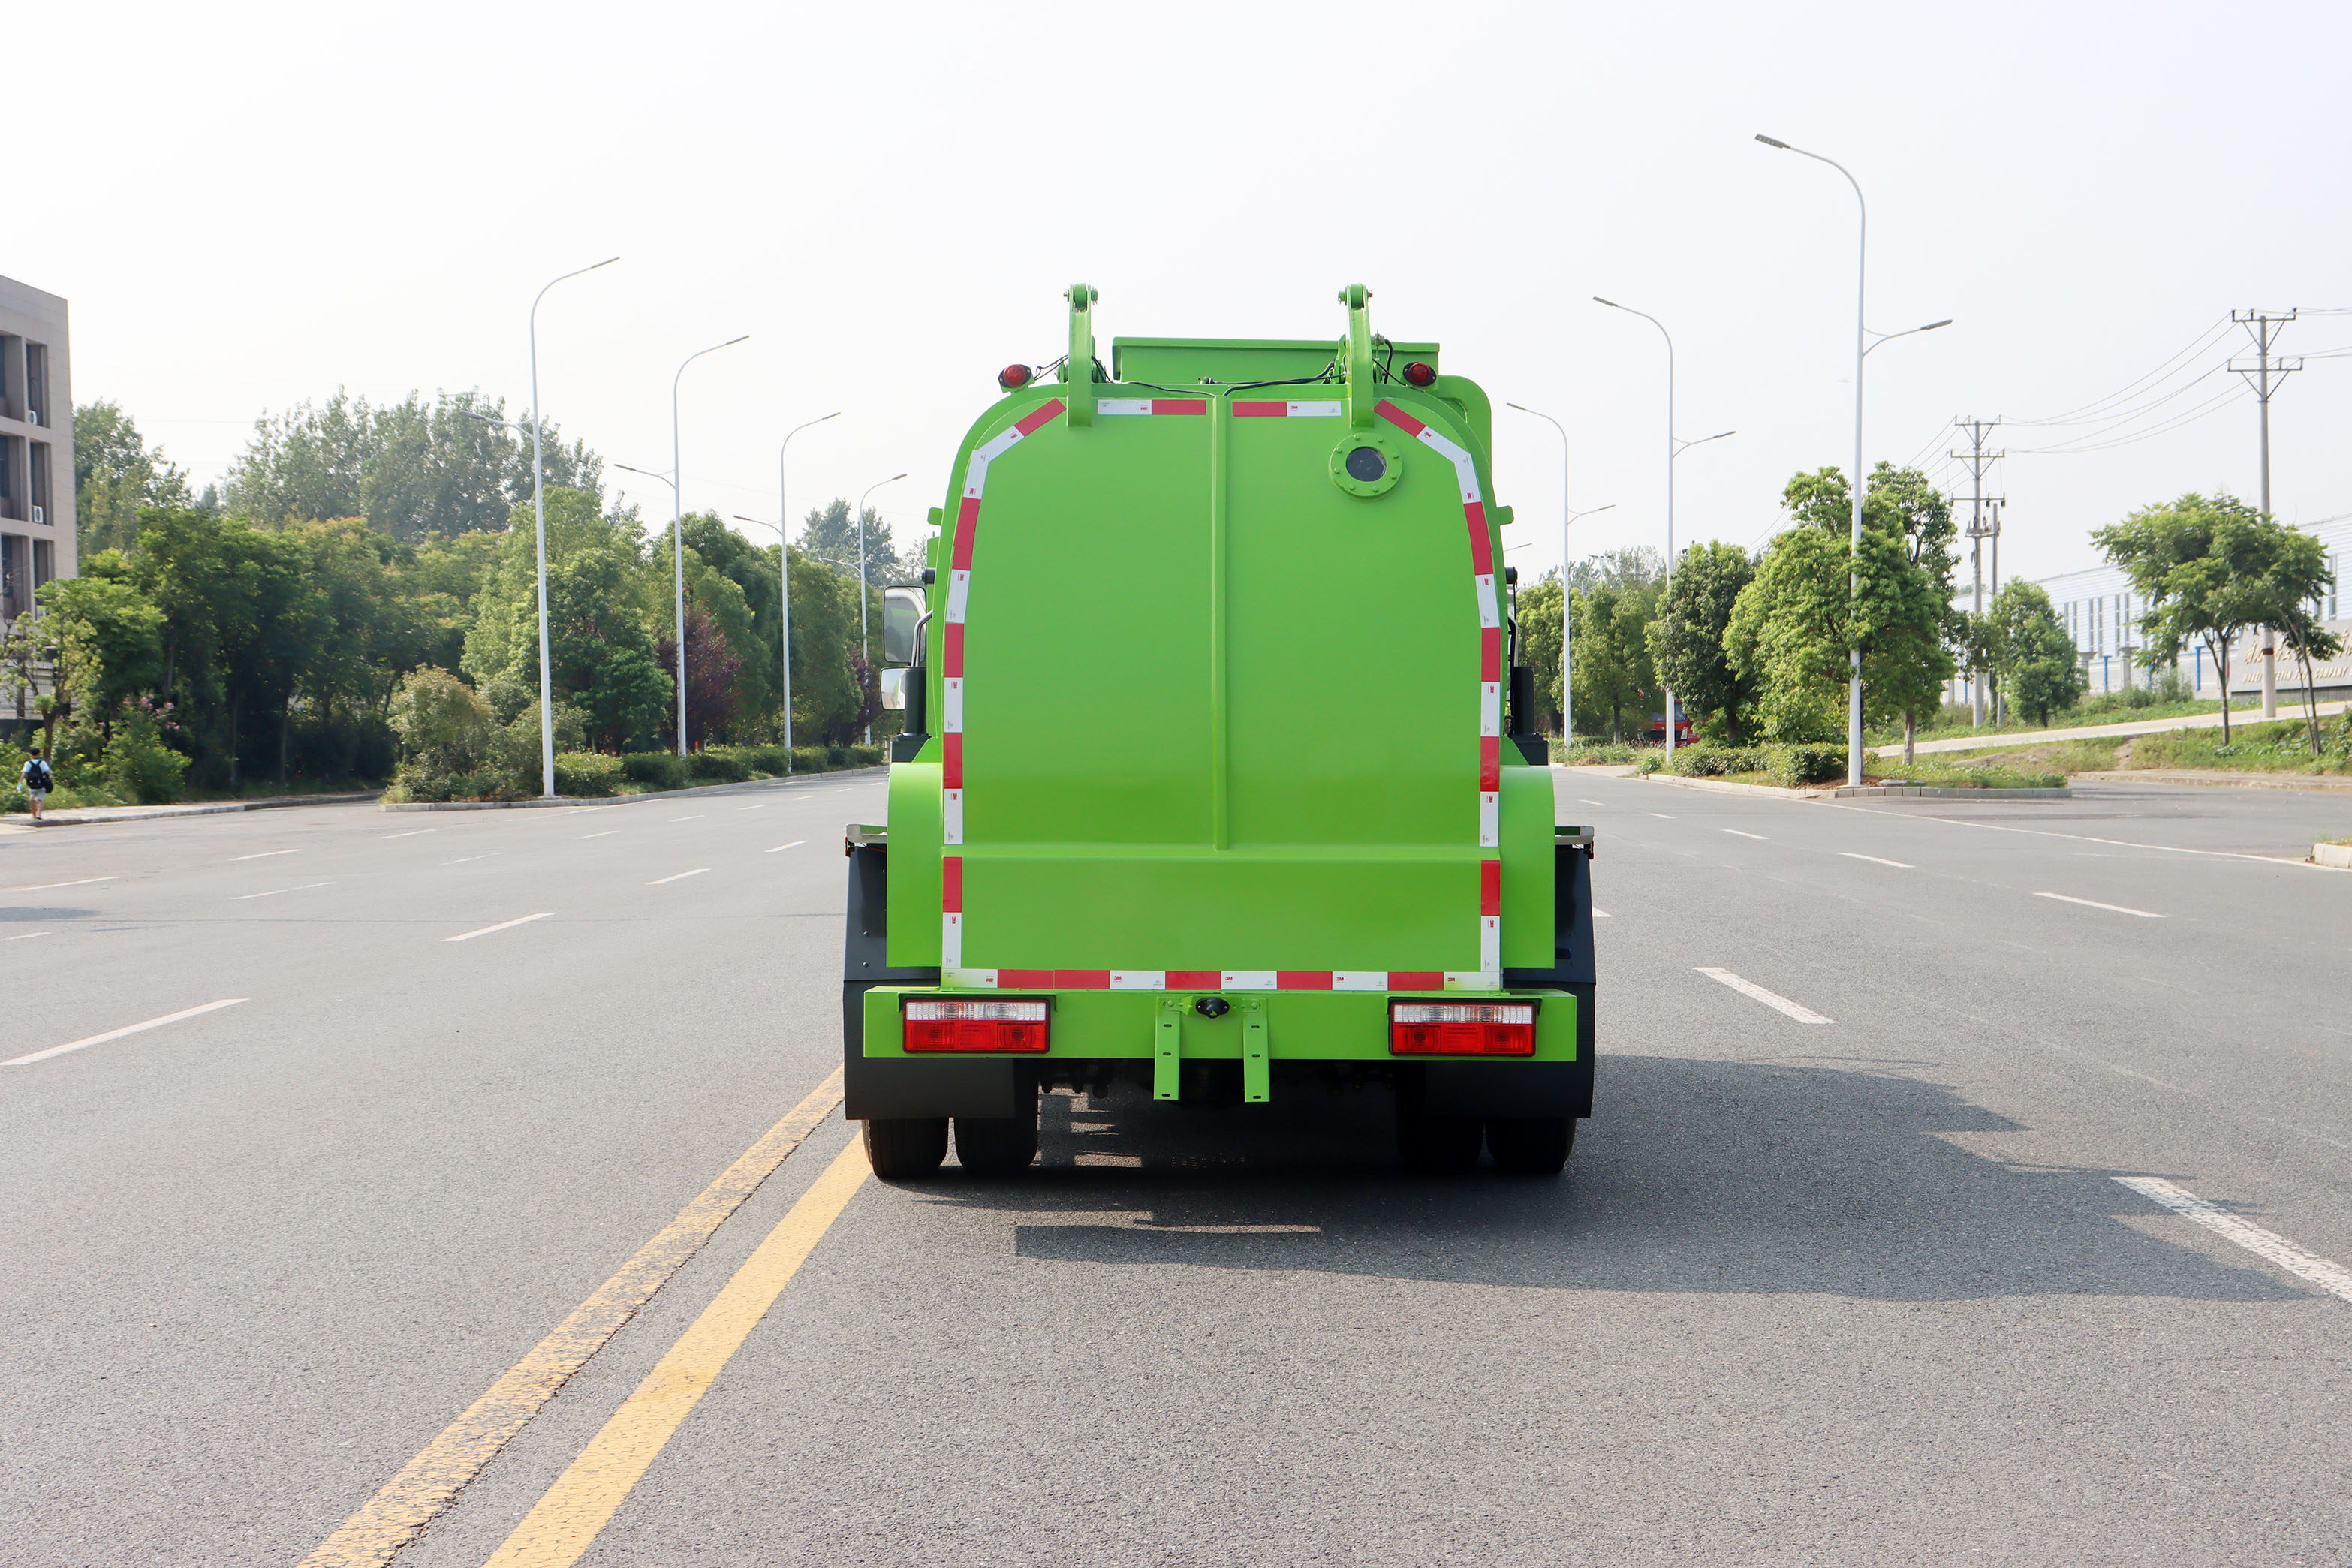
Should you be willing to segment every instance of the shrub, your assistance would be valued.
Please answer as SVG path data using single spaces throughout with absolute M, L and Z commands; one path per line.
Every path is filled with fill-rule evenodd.
M 686 777 L 697 783 L 734 782 L 743 781 L 751 777 L 751 770 L 747 763 L 730 748 L 707 746 L 687 757 Z
M 1644 748 L 1637 748 L 1630 745 L 1582 740 L 1570 744 L 1553 737 L 1550 744 L 1552 762 L 1565 765 L 1632 765 L 1638 761 Z
M 1786 788 L 1797 788 L 1843 779 L 1847 765 L 1846 748 L 1842 745 L 1801 743 L 1770 745 L 1763 748 L 1765 754 L 1764 769 L 1770 783 Z
M 464 775 L 477 770 L 489 758 L 498 729 L 490 709 L 471 688 L 446 670 L 423 666 L 404 677 L 387 716 L 402 745 L 406 763 L 423 775 Z
M 499 768 L 456 771 L 440 771 L 411 764 L 404 767 L 394 788 L 386 791 L 386 798 L 422 802 L 462 800 L 506 800 L 538 793 L 535 786 L 527 789 L 511 771 Z
M 144 806 L 179 801 L 184 792 L 184 777 L 191 759 L 163 744 L 156 721 L 136 708 L 116 724 L 114 736 L 105 747 L 102 765 L 107 782 Z
M 1693 746 L 1677 748 L 1670 761 L 1664 763 L 1664 770 L 1681 777 L 1709 777 L 1763 770 L 1767 765 L 1763 747 Z
M 656 790 L 677 789 L 686 787 L 688 761 L 671 751 L 627 752 L 621 759 L 624 776 L 627 781 Z
M 557 794 L 568 797 L 602 797 L 614 795 L 624 777 L 623 758 L 593 752 L 559 752 L 555 758 L 555 775 Z

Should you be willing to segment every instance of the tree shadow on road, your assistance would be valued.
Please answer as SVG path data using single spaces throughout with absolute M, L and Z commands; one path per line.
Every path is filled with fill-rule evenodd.
M 2121 1218 L 2157 1212 L 2099 1170 L 2016 1166 L 1968 1151 L 1944 1134 L 2027 1131 L 1934 1083 L 1896 1072 L 1769 1063 L 1620 1056 L 1604 1061 L 1601 1099 L 1563 1178 L 1413 1177 L 1394 1158 L 1385 1092 L 1296 1093 L 1285 1103 L 1197 1113 L 1129 1092 L 1107 1102 L 1048 1096 L 1040 1167 L 1016 1181 L 971 1182 L 953 1170 L 903 1190 L 931 1201 L 1013 1213 L 1017 1255 L 1057 1262 L 1301 1270 L 1560 1290 L 1822 1293 L 1877 1300 L 1926 1301 L 2080 1293 L 2242 1301 L 2292 1300 L 2302 1293 L 2253 1267 L 2235 1268 L 2135 1229 Z

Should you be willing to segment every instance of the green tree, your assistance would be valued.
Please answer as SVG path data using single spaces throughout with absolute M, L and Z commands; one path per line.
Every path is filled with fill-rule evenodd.
M 1850 649 L 1860 646 L 1864 722 L 1904 719 L 1906 761 L 1911 756 L 1918 713 L 1936 705 L 1954 668 L 1948 647 L 1964 629 L 1950 609 L 1949 510 L 1917 471 L 1880 464 L 1864 496 L 1862 551 L 1857 564 L 1851 549 L 1851 493 L 1841 472 L 1832 466 L 1795 476 L 1784 490 L 1784 504 L 1796 525 L 1775 538 L 1735 606 L 1726 642 L 1728 666 L 1761 694 L 1760 711 L 1768 736 L 1780 740 L 1834 740 L 1842 729 L 1839 696 L 1851 674 Z
M 2043 588 L 2014 578 L 1997 593 L 1982 621 L 1983 668 L 2007 685 L 2013 705 L 2034 722 L 2046 725 L 2055 714 L 2074 705 L 2087 685 L 2087 676 L 2078 658 L 2074 641 L 2065 629 Z
M 1754 566 L 1739 547 L 1718 541 L 1688 547 L 1679 559 L 1671 582 L 1665 587 L 1658 616 L 1646 629 L 1649 647 L 1659 678 L 1690 713 L 1720 715 L 1726 740 L 1737 745 L 1749 726 L 1756 695 L 1753 685 L 1730 666 L 1725 640 L 1738 597 L 1754 577 Z
M 1560 633 L 1564 599 L 1561 580 L 1557 570 L 1548 570 L 1539 580 L 1517 591 L 1516 608 L 1519 663 L 1530 668 L 1540 714 L 1540 727 L 1562 735 Z
M 77 406 L 73 418 L 78 555 L 85 559 L 104 549 L 130 549 L 137 538 L 139 511 L 151 507 L 187 507 L 191 504 L 186 474 L 165 459 L 160 447 L 146 446 L 131 417 L 110 400 Z
M 2230 651 L 2242 634 L 2278 610 L 2274 589 L 2266 581 L 2279 556 L 2278 528 L 2257 509 L 2225 493 L 2210 497 L 2188 492 L 2172 502 L 2144 507 L 2092 535 L 2112 563 L 2126 572 L 2147 608 L 2138 623 L 2144 639 L 2138 661 L 2150 668 L 2175 662 L 2191 641 L 2201 642 L 2215 660 L 2222 688 L 2223 743 L 2231 744 L 2228 692 Z
M 425 402 L 414 392 L 400 402 L 380 407 L 340 391 L 321 407 L 304 402 L 287 413 L 257 420 L 254 436 L 226 478 L 223 502 L 229 511 L 261 524 L 363 516 L 377 531 L 408 541 L 505 528 L 513 509 L 532 497 L 532 457 L 528 431 L 504 426 L 505 402 L 470 392 Z M 603 460 L 580 443 L 566 446 L 550 425 L 545 455 L 547 484 L 601 494 Z
M 2322 623 L 2321 605 L 2336 580 L 2319 539 L 2265 517 L 2255 526 L 2262 537 L 2263 568 L 2254 585 L 2261 621 L 2295 658 L 2302 673 L 2309 737 L 2315 760 L 2322 756 L 2324 747 L 2318 723 L 2317 696 L 2312 666 L 2315 660 L 2333 657 L 2342 649 L 2343 640 Z
M 856 581 L 858 574 L 860 532 L 847 499 L 836 497 L 822 508 L 812 508 L 805 517 L 799 549 Z M 869 507 L 865 511 L 864 539 L 866 563 L 866 580 L 872 590 L 918 583 L 924 564 L 920 542 L 911 543 L 903 552 L 895 548 L 891 526 L 877 508 Z
M 1570 596 L 1571 689 L 1574 714 L 1594 732 L 1605 727 L 1612 741 L 1646 740 L 1646 716 L 1659 683 L 1651 658 L 1647 629 L 1654 614 L 1660 590 L 1655 583 L 1626 588 L 1597 587 Z
M 106 551 L 87 565 L 91 569 L 78 578 L 53 580 L 37 591 L 43 629 L 54 646 L 55 685 L 102 737 L 110 737 L 113 716 L 123 705 L 151 689 L 161 674 L 163 612 L 121 576 L 124 564 L 118 552 Z M 68 713 L 54 708 L 48 716 L 48 738 L 54 745 L 56 726 Z

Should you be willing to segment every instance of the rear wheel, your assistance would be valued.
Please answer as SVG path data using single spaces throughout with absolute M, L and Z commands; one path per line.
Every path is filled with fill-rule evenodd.
M 954 1140 L 958 1159 L 968 1174 L 982 1176 L 1011 1176 L 1028 1170 L 1038 1153 L 1038 1113 L 1034 1092 L 1030 1097 L 1026 1114 L 1007 1118 L 978 1118 L 959 1116 L 954 1119 Z
M 1477 1166 L 1485 1125 L 1475 1118 L 1423 1114 L 1415 1107 L 1401 1105 L 1398 1124 L 1398 1148 L 1407 1166 L 1417 1174 L 1435 1176 L 1465 1174 Z
M 946 1155 L 950 1137 L 947 1117 L 868 1120 L 863 1124 L 863 1137 L 866 1155 L 877 1176 L 886 1180 L 919 1179 L 936 1174 Z
M 1570 1117 L 1491 1119 L 1486 1124 L 1486 1143 L 1499 1168 L 1507 1174 L 1528 1176 L 1556 1176 L 1561 1172 L 1572 1148 L 1575 1123 Z

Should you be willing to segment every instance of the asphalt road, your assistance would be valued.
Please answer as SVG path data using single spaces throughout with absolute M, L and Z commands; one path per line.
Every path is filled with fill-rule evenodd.
M 1042 1167 L 1018 1181 L 863 1179 L 835 1113 L 399 1552 L 400 1565 L 509 1563 L 2311 1563 L 2352 1562 L 2352 1300 L 2329 1292 L 2327 1265 L 2352 1265 L 2352 875 L 2292 864 L 2314 838 L 2352 832 L 2352 801 L 2284 793 L 2094 786 L 2068 803 L 1792 802 L 1561 772 L 1559 820 L 1597 826 L 1601 984 L 1600 1102 L 1562 1180 L 1412 1180 L 1397 1167 L 1378 1095 L 1196 1113 L 1130 1100 L 1050 1099 Z M 591 810 L 396 814 L 340 807 L 52 831 L 0 841 L 0 1061 L 231 1002 L 0 1071 L 0 1564 L 300 1563 L 823 1082 L 838 1061 L 839 828 L 882 810 L 876 782 L 824 779 Z M 2116 1179 L 2152 1177 L 2219 1208 L 2202 1224 Z

